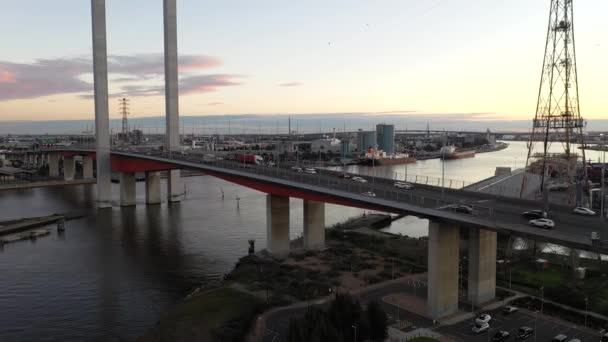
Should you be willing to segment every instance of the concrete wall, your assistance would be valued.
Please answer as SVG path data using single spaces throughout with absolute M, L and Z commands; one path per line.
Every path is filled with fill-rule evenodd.
M 161 204 L 161 193 L 160 176 L 160 172 L 146 172 L 146 204 Z
M 120 202 L 121 206 L 132 206 L 136 205 L 136 184 L 135 173 L 130 172 L 128 173 L 124 172 L 120 174 Z
M 323 249 L 325 246 L 325 203 L 313 201 L 303 200 L 303 245 L 305 249 Z

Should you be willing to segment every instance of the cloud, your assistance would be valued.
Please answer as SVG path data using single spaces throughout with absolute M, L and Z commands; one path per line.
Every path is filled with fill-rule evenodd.
M 19 63 L 0 61 L 0 101 L 20 99 L 29 99 L 60 94 L 78 94 L 82 98 L 88 99 L 92 98 L 93 84 L 82 77 L 92 74 L 93 68 L 91 58 L 79 57 L 66 58 L 39 59 L 31 63 Z M 121 83 L 120 90 L 114 96 L 152 96 L 164 94 L 162 82 L 164 71 L 164 54 L 151 53 L 153 54 L 114 55 L 108 56 L 108 68 L 112 83 Z M 231 80 L 235 75 L 196 75 L 197 72 L 222 65 L 221 60 L 215 57 L 203 55 L 182 55 L 179 59 L 181 82 L 185 90 L 183 94 L 215 91 L 220 87 L 240 84 Z M 142 81 L 155 82 L 159 85 L 140 85 Z
M 221 102 L 210 102 L 212 103 L 207 103 L 207 106 L 215 106 L 222 105 L 225 103 Z
M 292 87 L 304 85 L 302 83 L 298 82 L 287 82 L 289 83 L 285 83 L 279 84 L 279 86 L 284 87 Z

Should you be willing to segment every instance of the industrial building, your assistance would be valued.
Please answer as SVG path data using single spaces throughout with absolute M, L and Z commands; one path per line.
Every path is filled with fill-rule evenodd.
M 364 131 L 360 129 L 357 134 L 357 150 L 358 152 L 362 152 L 366 151 L 370 148 L 375 148 L 376 144 L 377 144 L 376 139 L 376 132 L 374 131 Z
M 378 124 L 376 127 L 376 132 L 378 149 L 383 151 L 389 155 L 395 153 L 395 146 L 394 142 L 395 138 L 395 130 L 394 125 L 384 124 Z

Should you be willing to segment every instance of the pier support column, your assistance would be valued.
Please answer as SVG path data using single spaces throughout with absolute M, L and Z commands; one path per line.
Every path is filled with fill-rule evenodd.
M 459 264 L 459 226 L 452 224 L 435 222 L 431 221 L 429 225 L 428 260 L 428 286 L 427 299 L 428 313 L 431 318 L 436 319 L 458 312 L 458 286 Z
M 92 179 L 94 178 L 93 169 L 93 158 L 89 156 L 84 156 L 83 159 L 83 178 L 86 179 Z
M 290 238 L 289 233 L 290 217 L 289 213 L 290 209 L 289 201 L 289 197 L 278 196 L 274 195 L 267 195 L 266 205 L 267 219 L 267 249 L 270 253 L 277 254 L 287 254 L 289 251 Z
M 304 200 L 303 205 L 303 247 L 306 249 L 323 249 L 325 246 L 325 203 L 313 201 Z
M 65 180 L 67 181 L 74 180 L 75 176 L 75 161 L 74 157 L 64 157 L 63 161 L 63 165 L 64 179 Z
M 59 175 L 59 155 L 55 154 L 49 154 L 48 156 L 49 172 L 49 176 L 54 177 L 58 177 Z
M 136 186 L 135 173 L 129 172 L 124 172 L 120 174 L 120 202 L 121 206 L 132 206 L 136 205 Z
M 146 200 L 146 204 L 161 204 L 161 195 L 160 172 L 156 171 L 157 172 L 146 172 Z
M 92 22 L 93 72 L 94 85 L 95 121 L 96 160 L 97 170 L 96 176 L 97 190 L 97 204 L 98 208 L 111 208 L 111 171 L 108 96 L 107 44 L 106 39 L 106 11 L 105 0 L 91 0 Z
M 181 173 L 179 169 L 177 170 L 171 170 L 167 171 L 167 189 L 168 201 L 173 203 L 174 202 L 180 202 L 183 194 L 183 186 L 181 180 Z
M 497 232 L 479 229 L 479 230 L 473 229 L 469 231 L 469 250 L 468 267 L 469 271 L 468 282 L 468 299 L 476 306 L 490 301 L 495 298 L 496 288 L 496 265 L 497 243 Z

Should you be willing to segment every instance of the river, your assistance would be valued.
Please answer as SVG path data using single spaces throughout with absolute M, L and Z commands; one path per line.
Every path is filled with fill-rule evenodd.
M 184 178 L 187 195 L 183 203 L 145 207 L 144 183 L 137 183 L 137 207 L 121 209 L 118 205 L 119 188 L 113 184 L 114 206 L 112 210 L 98 211 L 94 210 L 95 186 L 80 186 L 8 191 L 0 191 L 0 221 L 86 209 L 91 214 L 84 218 L 66 222 L 66 232 L 59 234 L 53 228 L 52 235 L 35 240 L 8 244 L 0 249 L 0 341 L 74 341 L 93 340 L 116 341 L 132 340 L 158 321 L 160 314 L 209 277 L 230 271 L 237 259 L 247 253 L 248 239 L 254 239 L 258 250 L 266 246 L 265 194 L 207 176 Z M 446 178 L 474 182 L 492 175 L 496 166 L 522 167 L 525 162 L 525 143 L 515 142 L 506 150 L 478 155 L 471 159 L 448 161 L 445 166 Z M 406 217 L 392 224 L 386 231 L 424 237 L 428 232 L 427 221 L 412 217 Z M 426 160 L 408 166 L 408 175 L 441 176 L 441 160 Z M 364 212 L 359 209 L 328 205 L 326 211 L 326 222 L 328 226 Z M 291 199 L 291 238 L 302 234 L 302 200 Z M 377 175 L 400 172 L 404 165 L 374 168 Z

